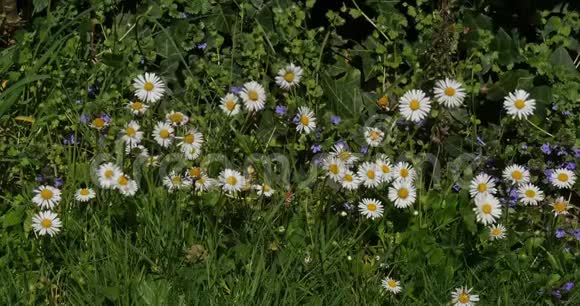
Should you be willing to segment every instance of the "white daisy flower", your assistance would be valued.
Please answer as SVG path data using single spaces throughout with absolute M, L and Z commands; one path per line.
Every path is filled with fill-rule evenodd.
M 447 107 L 452 108 L 458 107 L 462 105 L 466 95 L 465 91 L 462 87 L 462 84 L 457 81 L 452 79 L 446 78 L 445 80 L 441 80 L 437 81 L 434 89 L 435 97 L 439 103 Z
M 400 208 L 406 208 L 411 206 L 415 202 L 416 198 L 416 191 L 409 180 L 401 180 L 399 181 L 395 181 L 391 187 L 389 187 L 388 196 L 390 201 L 394 202 L 395 207 Z
M 381 153 L 375 162 L 375 163 L 380 171 L 381 175 L 381 182 L 390 182 L 393 178 L 393 167 L 390 161 L 389 157 Z
M 225 114 L 229 116 L 233 116 L 239 113 L 240 111 L 240 107 L 239 103 L 238 98 L 237 96 L 231 93 L 228 93 L 225 97 L 221 98 L 220 108 L 222 109 Z
M 396 164 L 393 169 L 393 173 L 392 175 L 394 176 L 395 180 L 407 180 L 411 182 L 413 182 L 414 181 L 416 176 L 416 172 L 412 166 L 409 163 L 402 161 Z
M 165 85 L 163 81 L 154 73 L 146 73 L 143 75 L 141 75 L 134 79 L 133 87 L 135 88 L 135 96 L 141 101 L 154 103 L 161 99 L 165 92 Z
M 99 184 L 102 188 L 107 189 L 111 189 L 115 187 L 117 180 L 122 174 L 121 169 L 116 165 L 110 162 L 100 165 L 97 173 Z
M 87 202 L 96 197 L 96 194 L 94 190 L 90 188 L 79 188 L 75 193 L 75 199 L 80 202 Z
M 358 167 L 357 175 L 364 186 L 368 188 L 376 188 L 381 182 L 381 170 L 377 168 L 375 163 L 368 162 L 364 162 L 363 164 Z
M 108 127 L 109 123 L 102 118 L 100 117 L 96 117 L 98 118 L 93 119 L 89 125 L 89 126 L 98 130 L 101 130 L 107 127 Z
M 192 146 L 199 149 L 201 148 L 203 143 L 204 143 L 204 138 L 203 134 L 195 129 L 196 128 L 192 128 L 188 130 L 188 131 L 184 136 L 180 137 L 176 137 L 176 138 L 181 140 L 182 141 L 178 143 L 178 146 Z
M 502 239 L 506 237 L 506 230 L 504 226 L 500 224 L 496 224 L 498 225 L 492 225 L 489 229 L 489 233 L 491 241 L 492 240 L 497 240 Z
M 181 151 L 184 155 L 187 160 L 194 160 L 198 158 L 201 154 L 202 153 L 201 149 L 195 147 L 195 146 L 186 145 L 181 147 Z
M 560 189 L 572 188 L 574 186 L 576 178 L 574 172 L 564 168 L 560 168 L 553 171 L 552 172 L 550 178 L 550 183 L 551 181 L 552 185 Z
M 124 174 L 121 174 L 117 179 L 116 181 L 115 188 L 119 190 L 122 195 L 127 196 L 133 196 L 135 195 L 138 188 L 137 183 Z
M 229 169 L 224 169 L 220 174 L 218 180 L 224 191 L 231 193 L 233 192 L 237 192 L 241 191 L 244 186 L 245 186 L 246 182 L 245 178 L 241 174 L 241 173 L 235 170 Z
M 503 172 L 503 178 L 507 181 L 508 181 L 512 184 L 521 184 L 528 183 L 530 180 L 530 174 L 528 170 L 521 166 L 516 164 L 514 164 L 505 168 Z
M 126 124 L 122 132 L 122 139 L 125 143 L 127 147 L 132 148 L 138 145 L 141 141 L 143 137 L 143 132 L 139 131 L 140 127 L 138 123 L 135 121 L 130 121 L 130 122 Z
M 187 170 L 187 176 L 192 179 L 197 179 L 201 177 L 204 172 L 202 168 L 198 167 L 192 167 Z
M 145 146 L 138 144 L 140 145 L 132 146 L 132 147 L 128 145 L 125 146 L 125 153 L 128 154 L 128 155 L 133 153 L 136 157 L 141 157 L 147 159 L 149 158 L 149 153 L 148 149 L 144 147 Z
M 399 108 L 402 115 L 405 119 L 415 122 L 418 122 L 427 117 L 427 116 L 431 109 L 430 99 L 426 95 L 423 91 L 419 90 L 410 90 L 405 93 L 400 99 L 399 104 Z
M 452 303 L 456 306 L 471 306 L 475 305 L 475 303 L 479 301 L 479 296 L 471 293 L 472 289 L 467 289 L 467 287 L 459 287 L 461 288 L 456 288 L 454 292 L 452 294 Z
M 42 185 L 33 190 L 34 196 L 32 200 L 37 205 L 42 209 L 53 209 L 60 202 L 61 198 L 61 191 L 53 186 Z
M 525 118 L 524 119 L 533 114 L 535 107 L 535 99 L 528 99 L 529 95 L 530 94 L 523 90 L 517 90 L 504 98 L 504 108 L 507 112 L 514 119 L 517 117 L 519 119 Z
M 261 110 L 265 108 L 266 94 L 264 88 L 258 82 L 252 81 L 244 84 L 243 88 L 240 94 L 245 107 L 248 111 L 252 112 L 256 112 Z
M 377 147 L 380 145 L 384 138 L 384 132 L 383 132 L 377 128 L 367 127 L 364 133 L 365 139 L 368 145 L 372 147 Z
M 195 190 L 201 192 L 207 191 L 212 189 L 213 187 L 217 185 L 217 181 L 214 179 L 210 178 L 206 175 L 205 174 L 201 174 L 201 176 L 196 179 L 195 182 Z
M 169 147 L 173 141 L 174 136 L 173 134 L 174 130 L 169 123 L 163 122 L 158 122 L 155 127 L 153 132 L 152 135 L 156 142 L 163 147 Z
M 373 219 L 378 218 L 382 216 L 384 211 L 383 207 L 382 202 L 376 199 L 364 198 L 359 203 L 358 207 L 361 214 L 368 218 Z
M 354 174 L 353 173 L 353 172 L 349 170 L 345 170 L 343 177 L 342 175 L 341 186 L 344 188 L 348 190 L 357 190 L 361 182 L 358 176 Z
M 127 104 L 127 108 L 135 115 L 142 115 L 146 112 L 149 107 L 150 106 L 146 104 L 139 101 L 131 101 Z
M 283 68 L 278 71 L 278 76 L 275 77 L 276 84 L 281 88 L 287 90 L 294 86 L 298 85 L 301 79 L 303 71 L 302 68 L 291 63 L 287 67 Z
M 526 184 L 522 184 L 518 189 L 518 197 L 523 204 L 526 205 L 536 205 L 544 199 L 544 193 L 536 186 L 530 183 Z
M 182 126 L 188 123 L 190 118 L 181 112 L 177 111 L 171 111 L 170 113 L 166 114 L 166 121 L 172 125 L 173 126 Z
M 150 156 L 146 159 L 146 163 L 145 163 L 147 167 L 154 167 L 159 166 L 159 156 L 153 155 L 154 156 Z
M 308 107 L 302 106 L 298 108 L 298 109 L 296 130 L 301 133 L 309 134 L 311 132 L 316 128 L 316 117 L 315 119 L 314 114 Z
M 350 166 L 359 159 L 356 155 L 355 155 L 349 150 L 347 145 L 343 143 L 338 143 L 333 146 L 332 150 L 329 154 L 334 157 L 336 157 L 342 161 L 345 165 L 346 166 Z
M 402 289 L 400 285 L 400 282 L 393 279 L 389 277 L 387 277 L 382 280 L 382 287 L 388 291 L 389 292 L 394 294 L 398 294 Z
M 561 215 L 565 215 L 569 212 L 568 211 L 570 205 L 568 201 L 564 200 L 564 198 L 563 197 L 559 197 L 549 206 L 552 206 L 555 216 Z
M 183 178 L 182 176 L 174 171 L 172 171 L 169 175 L 165 176 L 163 180 L 163 185 L 167 188 L 170 193 L 176 190 L 182 189 L 187 187 L 191 185 L 190 184 L 187 179 Z
M 472 180 L 470 184 L 470 194 L 472 198 L 476 197 L 477 195 L 484 194 L 490 194 L 494 195 L 497 192 L 495 179 L 485 173 L 480 173 L 474 178 Z
M 476 213 L 476 217 L 477 221 L 485 225 L 491 224 L 495 223 L 497 218 L 501 217 L 502 211 L 498 199 L 493 196 L 489 194 L 484 194 L 476 196 L 475 201 L 476 207 L 473 209 Z
M 345 172 L 346 168 L 345 164 L 339 159 L 335 157 L 330 157 L 324 160 L 323 168 L 327 171 L 327 176 L 334 180 L 336 182 L 340 182 L 341 178 Z
M 35 215 L 32 219 L 32 227 L 35 233 L 36 234 L 41 236 L 49 234 L 51 237 L 57 234 L 61 231 L 62 224 L 60 219 L 59 219 L 57 214 L 50 211 L 41 211 Z
M 261 185 L 254 185 L 254 189 L 256 190 L 258 195 L 261 196 L 270 197 L 274 194 L 275 190 L 269 185 L 265 183 Z

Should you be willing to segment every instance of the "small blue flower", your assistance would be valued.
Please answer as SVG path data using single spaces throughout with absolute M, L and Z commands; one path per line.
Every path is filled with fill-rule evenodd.
M 68 144 L 72 145 L 76 144 L 75 138 L 74 134 L 71 134 L 63 140 L 63 143 L 66 145 L 70 145 Z
M 196 48 L 203 50 L 205 50 L 207 48 L 207 44 L 208 43 L 204 42 L 203 43 L 196 45 Z
M 234 94 L 239 94 L 242 90 L 242 88 L 237 86 L 231 86 L 230 88 L 230 92 Z
M 573 282 L 569 282 L 565 283 L 562 287 L 562 291 L 563 290 L 567 292 L 571 291 L 575 286 L 575 283 Z
M 527 151 L 528 148 L 527 143 L 526 145 L 525 143 L 521 145 L 521 150 L 526 151 Z
M 559 290 L 555 290 L 552 294 L 554 294 L 552 295 L 558 298 L 561 298 L 561 294 Z
M 571 112 L 569 111 L 563 111 L 562 114 L 563 115 L 567 117 L 571 115 Z
M 571 149 L 574 153 L 575 158 L 580 158 L 580 149 L 574 147 Z
M 564 230 L 560 229 L 557 229 L 555 233 L 556 238 L 561 238 L 565 237 L 565 233 L 566 234 Z
M 360 152 L 362 153 L 360 154 L 366 155 L 368 151 L 368 147 L 367 145 L 363 145 L 361 148 Z
M 336 125 L 340 124 L 342 120 L 341 119 L 340 117 L 333 115 L 331 115 L 330 119 L 330 123 L 334 125 Z
M 550 144 L 548 143 L 546 143 L 541 146 L 541 148 L 542 152 L 547 155 L 550 155 L 551 153 Z
M 574 229 L 573 234 L 576 240 L 580 241 L 580 230 L 575 230 Z
M 88 116 L 84 114 L 81 114 L 80 121 L 82 124 L 86 124 L 89 120 Z
M 557 156 L 564 156 L 568 155 L 568 154 L 565 149 L 562 148 L 557 152 Z
M 300 125 L 300 119 L 298 115 L 295 115 L 292 120 L 294 124 L 298 125 L 299 123 Z
M 109 123 L 111 119 L 111 117 L 107 114 L 103 114 L 102 116 L 101 114 L 101 119 L 102 119 L 107 123 Z
M 321 133 L 317 131 L 315 135 L 315 136 L 318 140 L 321 136 Z
M 282 105 L 277 105 L 275 110 L 276 114 L 281 115 L 279 116 L 283 116 L 285 115 L 287 111 L 287 107 Z
M 574 162 L 568 162 L 567 164 L 566 162 L 564 167 L 569 170 L 573 170 L 572 171 L 576 169 L 576 163 Z
M 60 178 L 54 178 L 53 182 L 54 182 L 55 187 L 59 188 L 63 186 L 63 180 Z
M 557 105 L 553 105 L 552 104 L 551 109 L 555 111 L 556 110 L 558 109 Z
M 458 192 L 462 189 L 461 188 L 458 184 L 454 184 L 452 187 L 452 189 L 454 192 Z
M 554 171 L 553 169 L 546 169 L 545 168 L 544 173 L 546 176 L 549 182 L 551 182 L 551 176 Z
M 315 154 L 322 151 L 321 145 L 317 143 L 314 143 L 310 148 L 312 153 Z
M 40 176 L 36 176 L 38 177 L 36 178 L 38 182 L 42 183 L 43 181 L 44 183 L 44 178 L 43 177 L 39 175 Z

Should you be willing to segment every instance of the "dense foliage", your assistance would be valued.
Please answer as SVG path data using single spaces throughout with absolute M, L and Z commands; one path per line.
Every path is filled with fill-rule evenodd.
M 203 304 L 348 305 L 371 304 L 440 305 L 448 303 L 455 288 L 471 287 L 483 305 L 580 304 L 580 293 L 573 283 L 580 278 L 578 207 L 580 196 L 577 182 L 568 188 L 557 188 L 551 178 L 555 168 L 575 172 L 580 150 L 580 42 L 580 14 L 564 4 L 548 10 L 532 10 L 512 24 L 501 19 L 496 1 L 349 1 L 230 0 L 78 1 L 33 1 L 31 19 L 0 42 L 6 47 L 0 52 L 0 279 L 0 304 Z M 409 207 L 398 208 L 387 194 L 394 183 L 348 190 L 327 177 L 327 155 L 339 145 L 358 158 L 357 167 L 387 155 L 393 163 L 405 161 L 414 167 L 416 199 Z M 498 220 L 505 228 L 505 239 L 491 239 L 489 226 L 480 223 L 470 191 L 471 181 L 482 171 L 495 179 L 502 213 Z M 219 181 L 225 169 L 236 169 L 248 183 L 238 193 L 216 188 L 208 191 L 168 190 L 165 178 L 194 168 Z M 151 136 L 160 121 L 176 110 L 190 118 L 185 126 L 175 125 L 176 137 L 194 127 L 205 139 L 197 157 L 185 158 L 177 142 L 166 148 Z M 62 222 L 61 232 L 53 236 L 37 235 L 32 218 L 43 209 L 34 203 L 39 185 L 56 186 L 63 197 L 53 209 Z M 229 116 L 220 108 L 227 93 L 239 93 L 250 80 L 265 87 L 265 108 Z M 135 115 L 128 106 L 136 101 L 134 80 L 146 72 L 156 73 L 166 85 L 164 96 L 150 107 L 142 116 Z M 523 205 L 515 187 L 501 175 L 512 164 L 522 165 L 546 197 L 537 205 Z M 100 187 L 99 168 L 105 162 L 114 162 L 139 188 L 133 196 Z M 400 111 L 406 93 L 415 88 L 431 96 L 431 109 L 423 120 L 407 120 Z M 452 109 L 436 102 L 432 89 L 445 77 L 459 81 L 466 95 L 461 106 Z M 534 114 L 524 119 L 513 118 L 504 108 L 505 97 L 517 90 L 525 90 L 535 102 Z M 127 126 L 133 120 L 139 123 L 147 155 L 125 149 Z M 291 62 L 303 70 L 299 84 L 286 90 L 275 77 Z M 364 198 L 381 200 L 385 210 L 380 218 L 368 219 L 357 208 Z M 306 106 L 317 123 L 311 132 L 298 130 Z M 398 280 L 403 291 L 395 295 L 380 286 L 385 276 Z M 97 197 L 84 204 L 75 197 L 78 188 L 93 187 Z M 369 146 L 369 127 L 384 133 L 378 146 Z M 553 214 L 560 196 L 570 203 L 567 215 Z M 270 198 L 251 189 L 256 184 L 274 189 Z M 151 166 L 151 156 L 158 156 L 158 166 Z M 96 125 L 96 119 L 104 120 L 105 128 Z

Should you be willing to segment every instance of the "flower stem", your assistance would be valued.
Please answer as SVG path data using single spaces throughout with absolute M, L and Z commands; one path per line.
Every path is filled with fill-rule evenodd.
M 532 122 L 528 119 L 526 118 L 525 120 L 534 127 L 540 131 L 551 137 L 553 137 L 555 136 L 551 134 L 538 126 Z

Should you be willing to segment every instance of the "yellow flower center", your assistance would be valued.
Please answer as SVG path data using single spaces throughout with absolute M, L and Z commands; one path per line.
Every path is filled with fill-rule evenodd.
M 373 203 L 369 203 L 368 205 L 367 203 L 367 209 L 370 211 L 376 211 L 377 209 L 377 205 Z
M 285 73 L 283 77 L 285 81 L 290 83 L 291 82 L 294 80 L 294 76 L 295 77 L 293 72 L 289 71 Z
M 126 135 L 130 137 L 134 137 L 136 134 L 136 133 L 135 129 L 131 127 L 127 127 L 126 130 Z
M 395 288 L 396 286 L 396 281 L 392 280 L 388 280 L 387 283 L 388 286 L 392 288 Z
M 378 132 L 373 130 L 369 134 L 369 138 L 374 141 L 375 140 L 377 140 L 380 136 Z
M 567 182 L 568 180 L 569 179 L 567 174 L 565 173 L 560 173 L 557 178 L 559 181 L 563 182 Z
M 483 192 L 487 191 L 487 184 L 483 183 L 480 183 L 477 188 L 478 192 L 483 193 Z
M 162 130 L 159 132 L 159 136 L 164 139 L 168 138 L 170 135 L 169 131 L 165 129 L 163 130 Z
M 190 144 L 194 143 L 195 139 L 195 136 L 192 134 L 186 134 L 188 135 L 184 136 L 184 142 Z
M 149 92 L 153 90 L 154 88 L 154 84 L 151 82 L 146 82 L 143 86 L 144 89 Z
M 367 170 L 367 177 L 370 179 L 374 179 L 375 177 L 375 171 L 373 170 Z
M 182 181 L 180 176 L 175 176 L 171 178 L 171 181 L 173 185 L 176 185 L 181 184 L 181 180 Z
M 80 195 L 84 196 L 88 196 L 90 192 L 89 191 L 88 189 L 81 189 L 79 192 Z
M 41 222 L 41 226 L 46 229 L 51 227 L 52 225 L 52 221 L 49 219 L 43 219 Z
M 555 203 L 554 203 L 553 207 L 556 212 L 559 213 L 566 211 L 567 207 L 567 203 L 562 201 L 560 201 Z
M 106 123 L 103 119 L 99 117 L 99 118 L 94 119 L 92 122 L 92 124 L 95 128 L 100 129 L 104 127 Z
M 444 94 L 450 97 L 454 96 L 456 91 L 455 89 L 451 87 L 447 87 L 444 92 L 446 93 Z
M 143 108 L 143 104 L 141 102 L 137 101 L 131 104 L 131 109 L 135 110 L 133 111 L 138 111 L 142 109 Z
M 233 176 L 229 176 L 226 180 L 227 184 L 231 185 L 235 185 L 237 182 L 237 178 Z
M 470 302 L 470 295 L 467 293 L 463 292 L 458 295 L 458 301 L 463 304 L 466 304 Z
M 113 171 L 109 169 L 110 170 L 106 170 L 104 174 L 105 177 L 110 178 L 112 177 L 114 173 L 113 172 Z
M 525 195 L 526 197 L 530 198 L 534 198 L 536 194 L 534 190 L 528 189 L 530 190 L 526 190 Z
M 487 203 L 482 206 L 482 212 L 486 214 L 490 214 L 492 211 L 492 205 L 491 205 Z
M 128 183 L 128 178 L 124 176 L 120 176 L 118 180 L 118 184 L 122 186 L 126 186 Z
M 309 125 L 310 120 L 308 116 L 304 115 L 302 115 L 300 119 L 301 124 L 305 126 Z
M 390 173 L 390 169 L 388 165 L 384 164 L 383 166 L 382 164 L 381 170 L 382 168 L 382 172 L 386 174 L 386 173 Z
M 353 176 L 350 174 L 346 174 L 344 178 L 344 180 L 348 182 L 352 182 L 353 180 Z
M 405 168 L 404 168 L 400 170 L 400 176 L 404 178 L 408 177 L 409 173 L 409 170 Z
M 377 102 L 377 103 L 380 107 L 385 108 L 389 106 L 389 100 L 387 96 L 384 96 L 380 98 Z
M 516 180 L 521 180 L 523 176 L 522 172 L 518 170 L 516 170 L 512 172 L 512 178 Z
M 330 164 L 328 167 L 329 172 L 330 172 L 335 175 L 339 173 L 339 168 L 337 164 Z
M 420 108 L 420 102 L 418 100 L 414 99 L 410 101 L 409 106 L 412 111 L 415 111 Z
M 406 199 L 408 197 L 409 193 L 408 189 L 404 188 L 402 188 L 398 190 L 398 197 L 404 199 Z
M 202 172 L 201 168 L 197 167 L 194 167 L 189 170 L 189 175 L 192 177 L 200 178 Z
M 340 160 L 345 161 L 346 161 L 350 159 L 350 152 L 346 151 L 342 151 L 344 152 L 339 153 L 338 156 Z
M 40 194 L 43 200 L 48 200 L 52 199 L 53 195 L 53 192 L 51 190 L 47 189 L 43 189 Z
M 258 93 L 254 90 L 249 90 L 247 94 L 249 99 L 253 101 L 257 101 L 259 96 L 258 97 Z
M 514 105 L 517 109 L 521 109 L 525 107 L 525 101 L 521 99 L 517 99 L 514 103 Z
M 263 192 L 269 192 L 271 189 L 272 188 L 268 185 L 266 184 L 265 183 L 262 187 Z
M 501 233 L 501 229 L 497 228 L 493 228 L 491 231 L 491 234 L 494 236 L 499 236 Z
M 172 113 L 169 117 L 170 121 L 174 123 L 180 123 L 182 122 L 184 118 L 183 114 L 179 112 L 174 112 L 176 113 Z
M 225 102 L 225 106 L 228 111 L 232 112 L 234 109 L 236 105 L 236 103 L 232 100 L 228 100 Z

